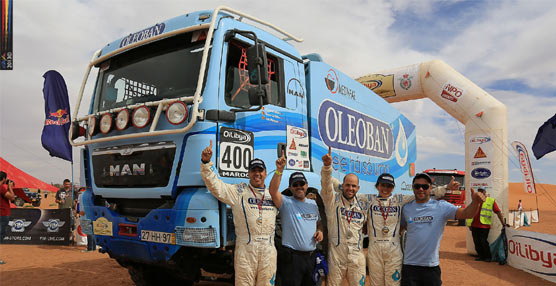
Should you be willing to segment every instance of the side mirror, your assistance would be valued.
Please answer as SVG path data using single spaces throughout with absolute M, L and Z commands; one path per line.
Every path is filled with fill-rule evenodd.
M 265 48 L 264 44 L 256 42 L 255 44 L 247 49 L 247 58 L 249 78 L 250 83 L 254 85 L 262 84 L 263 85 L 268 83 L 268 68 L 267 57 Z
M 248 90 L 249 102 L 250 106 L 259 106 L 266 105 L 270 102 L 269 101 L 266 88 L 264 87 L 256 86 L 258 87 L 253 87 Z

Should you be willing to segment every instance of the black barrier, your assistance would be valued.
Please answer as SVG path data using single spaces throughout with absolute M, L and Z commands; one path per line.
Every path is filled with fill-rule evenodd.
M 71 222 L 70 209 L 29 209 L 19 208 L 17 209 L 12 209 L 6 233 L 3 242 L 5 244 L 43 244 L 70 245 Z

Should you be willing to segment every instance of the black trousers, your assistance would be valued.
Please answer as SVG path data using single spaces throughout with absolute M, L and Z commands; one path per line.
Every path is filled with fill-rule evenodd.
M 488 241 L 488 237 L 490 229 L 488 228 L 481 228 L 471 227 L 471 230 L 474 243 L 476 252 L 478 253 L 480 259 L 486 260 L 490 260 L 491 259 L 491 255 L 490 248 Z
M 297 251 L 283 246 L 283 250 L 278 258 L 281 283 L 282 286 L 314 286 L 315 284 L 312 278 L 315 268 L 315 252 L 303 252 Z
M 438 286 L 442 285 L 441 276 L 441 270 L 439 266 L 431 267 L 417 266 L 404 264 L 402 267 L 402 275 L 401 286 Z

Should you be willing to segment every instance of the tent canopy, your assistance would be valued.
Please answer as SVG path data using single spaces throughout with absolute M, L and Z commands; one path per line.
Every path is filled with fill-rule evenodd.
M 0 157 L 0 170 L 7 173 L 9 179 L 15 182 L 15 188 L 31 188 L 35 189 L 46 190 L 54 192 L 58 190 L 56 187 L 42 181 L 30 175 L 14 166 L 7 161 Z

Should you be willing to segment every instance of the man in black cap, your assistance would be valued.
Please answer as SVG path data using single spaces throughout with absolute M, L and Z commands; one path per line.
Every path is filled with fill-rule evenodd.
M 313 273 L 315 269 L 315 256 L 316 243 L 320 242 L 323 238 L 323 233 L 320 229 L 318 207 L 315 201 L 306 198 L 306 194 L 308 187 L 308 183 L 303 173 L 299 172 L 295 172 L 290 175 L 289 182 L 289 189 L 293 195 L 292 197 L 282 195 L 279 191 L 279 187 L 283 170 L 286 164 L 286 159 L 283 154 L 276 162 L 276 170 L 270 183 L 269 191 L 275 206 L 279 208 L 282 231 L 282 244 L 284 251 L 279 258 L 279 268 L 281 273 L 282 285 L 295 286 L 315 285 L 313 278 Z
M 218 200 L 231 206 L 233 215 L 236 236 L 234 257 L 235 279 L 235 285 L 273 285 L 275 280 L 277 251 L 274 245 L 275 225 L 277 210 L 273 203 L 269 192 L 264 183 L 267 174 L 265 163 L 259 159 L 254 159 L 250 161 L 248 170 L 249 184 L 244 183 L 238 184 L 228 184 L 219 179 L 213 171 L 212 154 L 212 139 L 210 145 L 202 151 L 200 171 L 202 178 L 208 189 Z
M 408 203 L 403 207 L 402 216 L 402 224 L 407 231 L 405 249 L 402 270 L 402 278 L 401 285 L 413 286 L 414 285 L 441 285 L 441 271 L 439 265 L 439 249 L 440 243 L 447 220 L 452 219 L 459 219 L 472 218 L 486 198 L 482 193 L 471 190 L 472 203 L 465 208 L 459 208 L 443 200 L 438 201 L 431 198 L 431 189 L 432 179 L 425 173 L 419 173 L 413 179 L 412 187 L 415 197 L 415 201 Z

